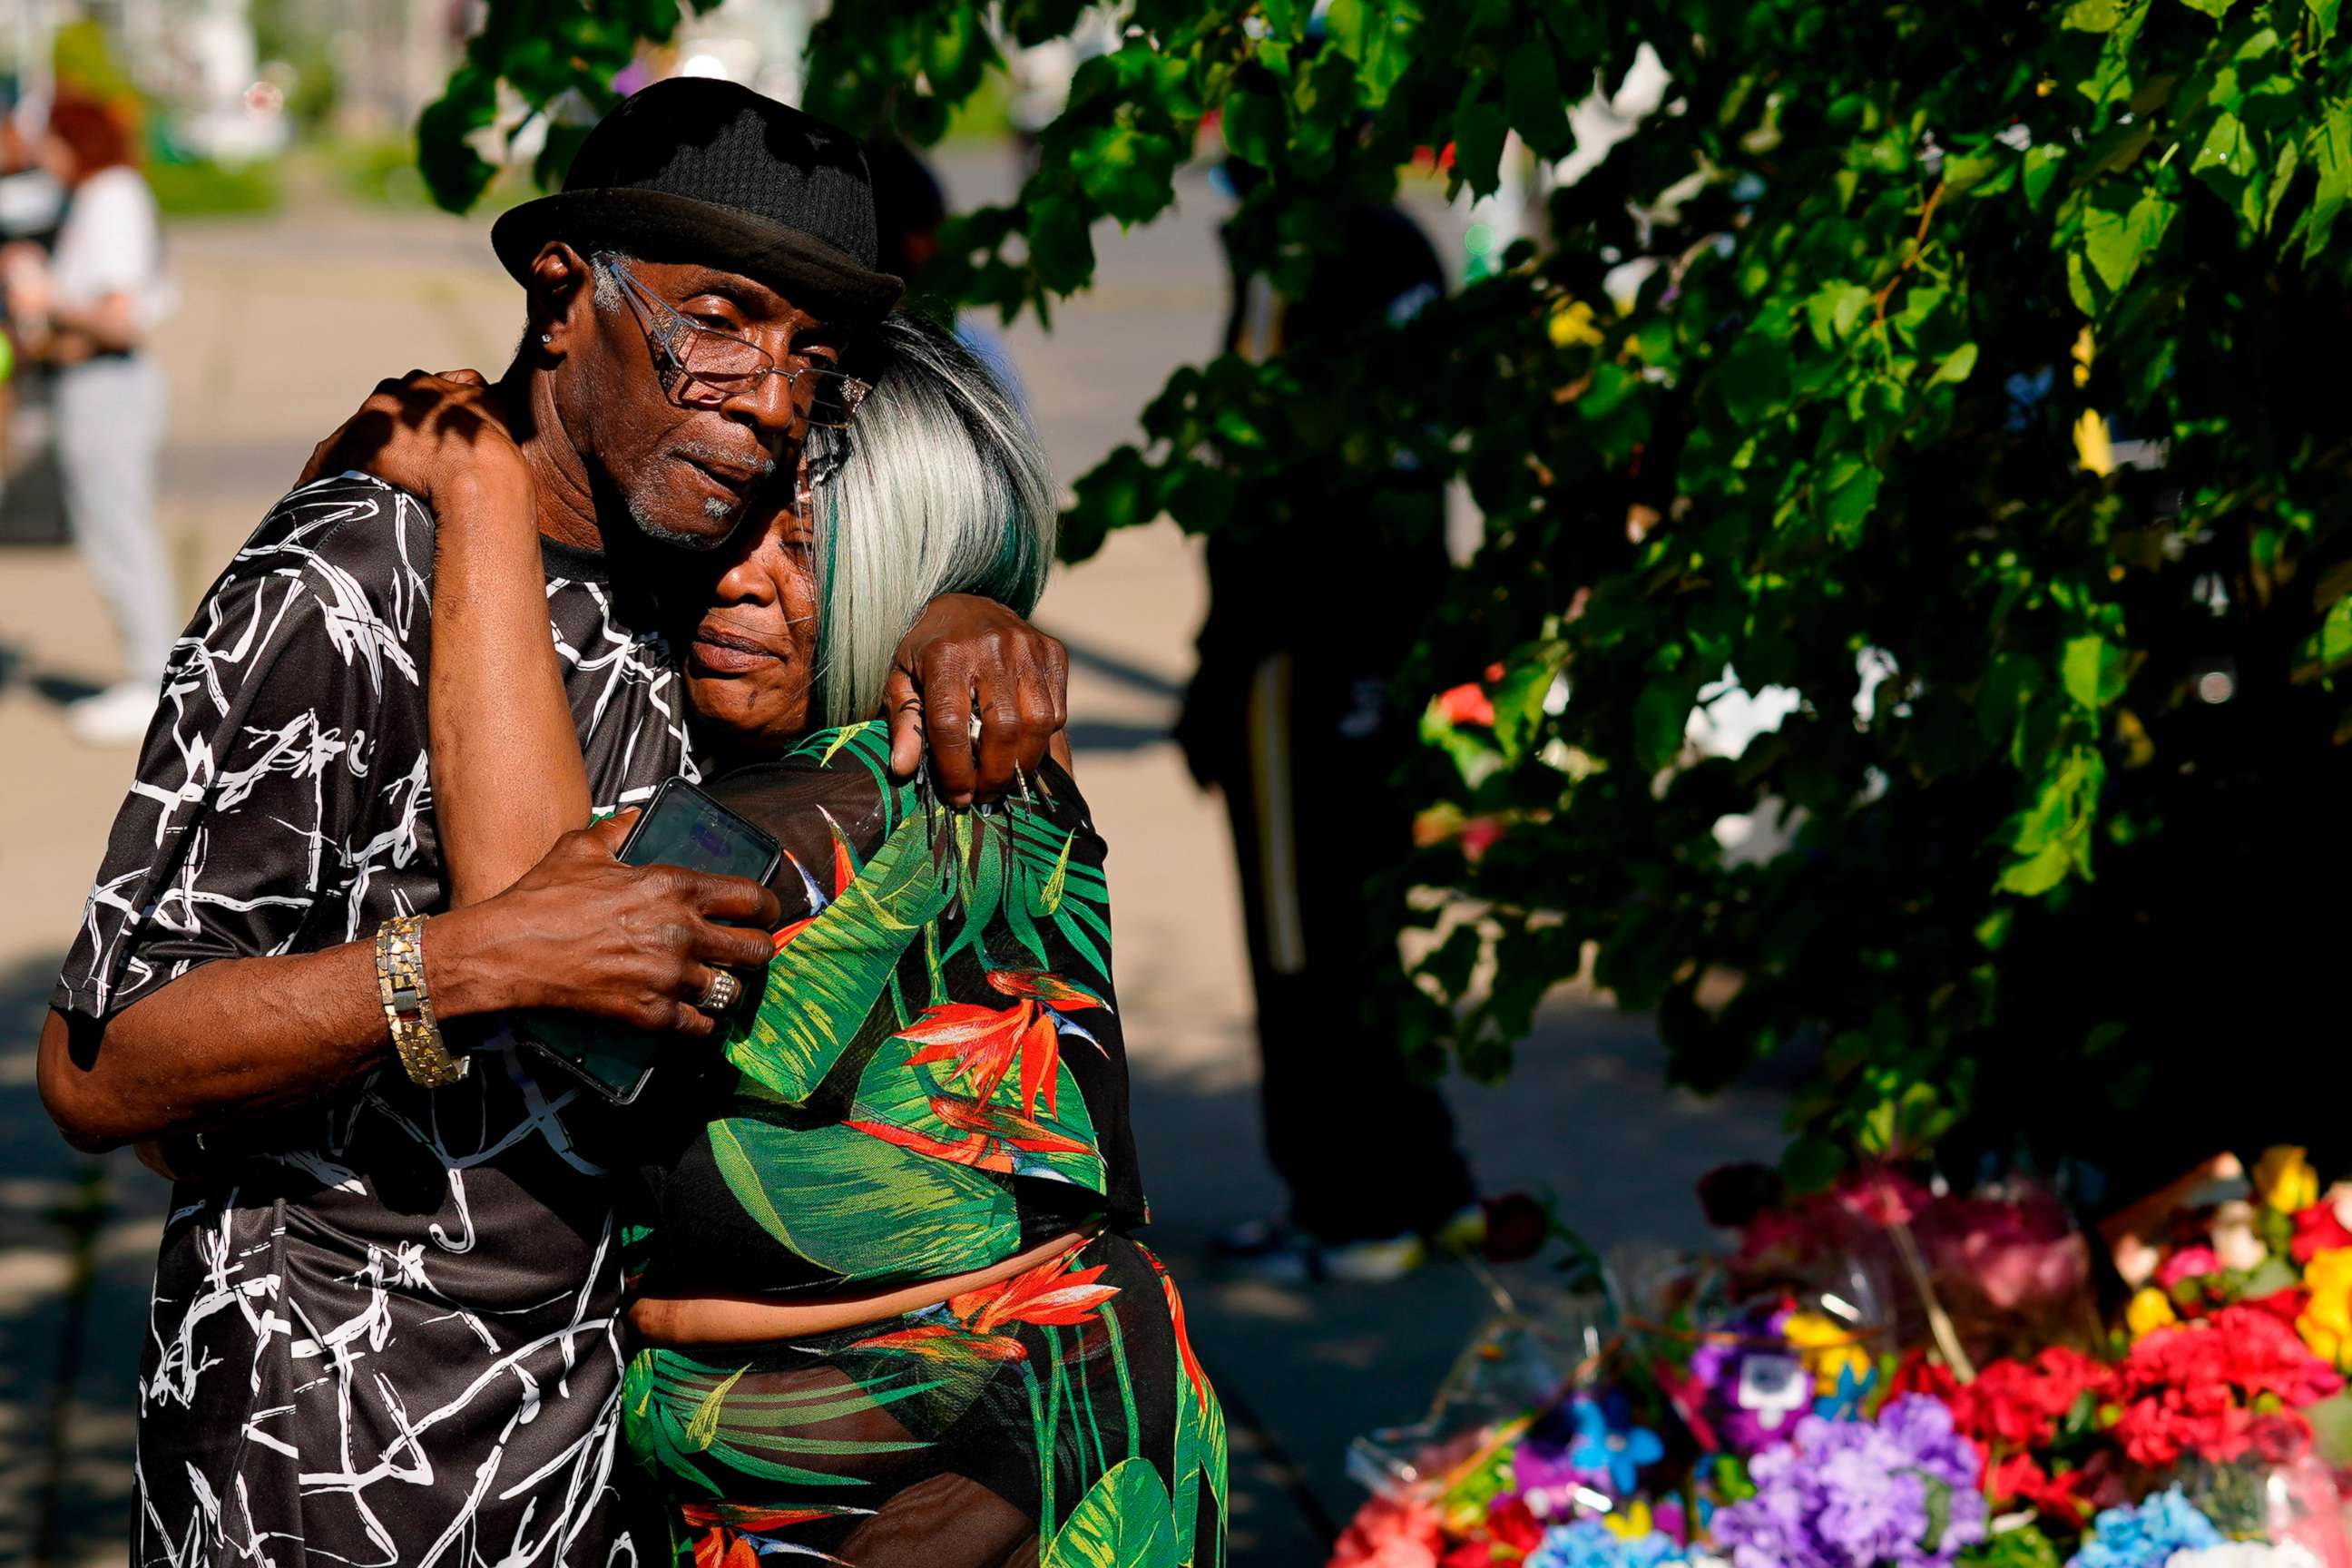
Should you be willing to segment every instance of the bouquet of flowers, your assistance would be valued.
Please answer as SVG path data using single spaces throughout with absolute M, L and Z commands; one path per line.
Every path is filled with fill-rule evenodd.
M 1607 1322 L 1589 1319 L 1576 1352 L 1542 1363 L 1483 1352 L 1477 1397 L 1443 1399 L 1432 1420 L 1359 1448 L 1381 1459 L 1357 1467 L 1377 1491 L 1338 1545 L 1334 1568 L 2352 1568 L 2340 1478 L 2352 1475 L 2352 1184 L 2324 1189 L 2301 1150 L 2279 1149 L 2246 1169 L 2229 1157 L 2209 1162 L 2102 1227 L 2129 1298 L 2111 1326 L 2090 1314 L 2087 1247 L 2044 1189 L 2015 1184 L 1957 1197 L 1892 1173 L 1873 1173 L 1828 1194 L 1790 1200 L 1748 1173 L 1708 1184 L 1709 1215 L 1733 1220 L 1739 1241 L 1726 1257 L 1631 1253 L 1613 1261 Z M 1507 1394 L 1495 1369 L 1521 1367 Z

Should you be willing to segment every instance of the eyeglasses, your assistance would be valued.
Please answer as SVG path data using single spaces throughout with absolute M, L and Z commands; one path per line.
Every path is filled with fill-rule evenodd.
M 871 385 L 842 372 L 807 363 L 780 367 L 772 355 L 751 341 L 693 322 L 646 286 L 625 267 L 613 264 L 643 329 L 666 364 L 664 394 L 686 397 L 698 384 L 720 401 L 756 391 L 762 376 L 781 376 L 808 426 L 843 429 Z

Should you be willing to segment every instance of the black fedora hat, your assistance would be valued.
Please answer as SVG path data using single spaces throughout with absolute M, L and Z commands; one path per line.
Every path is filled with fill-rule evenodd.
M 724 80 L 679 77 L 650 85 L 626 100 L 593 128 L 572 160 L 562 192 L 512 207 L 493 225 L 492 244 L 502 263 L 520 281 L 544 244 L 557 239 L 588 251 L 608 246 L 649 260 L 691 260 L 738 271 L 777 288 L 796 304 L 871 318 L 887 310 L 904 292 L 901 279 L 877 270 L 877 241 L 871 178 L 858 142 L 835 125 Z

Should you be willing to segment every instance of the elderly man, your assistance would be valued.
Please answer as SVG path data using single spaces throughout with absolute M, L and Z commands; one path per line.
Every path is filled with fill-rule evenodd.
M 213 586 L 173 653 L 160 710 L 58 984 L 39 1054 L 43 1100 L 78 1147 L 164 1142 L 179 1178 L 161 1253 L 141 1388 L 138 1563 L 651 1563 L 666 1543 L 627 1540 L 614 1493 L 619 1242 L 588 1100 L 569 1078 L 541 1075 L 488 1018 L 511 1008 L 560 1008 L 649 1026 L 707 1034 L 723 968 L 764 963 L 775 900 L 758 883 L 620 866 L 620 823 L 572 834 L 509 890 L 450 909 L 427 776 L 425 710 L 435 521 L 417 497 L 349 473 L 286 496 Z M 528 294 L 528 332 L 494 397 L 530 468 L 552 628 L 596 801 L 620 808 L 696 765 L 676 668 L 640 595 L 667 553 L 723 543 L 822 408 L 845 408 L 856 390 L 834 367 L 847 336 L 896 301 L 899 281 L 877 270 L 871 189 L 856 143 L 836 128 L 723 82 L 675 80 L 650 88 L 616 110 L 583 145 L 563 192 L 508 213 L 493 243 Z M 892 702 L 896 755 L 919 758 L 927 689 L 935 773 L 950 799 L 974 787 L 967 727 L 974 702 L 1033 718 L 992 727 L 989 773 L 1035 766 L 1061 696 L 1005 695 L 1008 667 L 1058 685 L 1059 649 L 992 605 L 940 600 L 908 639 Z M 626 283 L 590 257 L 629 254 Z

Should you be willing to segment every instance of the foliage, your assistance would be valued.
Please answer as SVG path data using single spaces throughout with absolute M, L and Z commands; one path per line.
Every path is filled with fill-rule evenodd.
M 162 212 L 173 217 L 240 216 L 268 212 L 279 206 L 283 195 L 280 169 L 273 161 L 230 165 L 210 160 L 157 161 L 149 163 L 143 171 Z
M 1827 1047 L 1801 1105 L 1796 1167 L 1824 1180 L 1848 1151 L 1914 1152 L 1972 1119 L 1987 1135 L 2080 1135 L 2078 1108 L 2166 1088 L 2167 1046 L 2234 1021 L 2226 1006 L 2325 1001 L 2322 927 L 2284 917 L 2295 899 L 2342 886 L 2352 600 L 2343 419 L 2309 383 L 2348 338 L 2339 216 L 2352 187 L 2352 62 L 2334 0 L 1967 0 L 1932 6 L 1834 0 L 1334 0 L 1318 25 L 1304 0 L 1133 0 L 1123 46 L 1084 65 L 1017 200 L 956 218 L 929 285 L 970 303 L 1038 313 L 1090 280 L 1092 224 L 1156 217 L 1213 112 L 1224 153 L 1254 171 L 1231 230 L 1236 259 L 1296 295 L 1328 260 L 1351 204 L 1386 199 L 1415 156 L 1447 148 L 1452 187 L 1492 191 L 1511 131 L 1545 158 L 1573 147 L 1568 103 L 1621 79 L 1645 42 L 1671 72 L 1670 102 L 1550 204 L 1550 243 L 1513 248 L 1505 271 L 1402 322 L 1253 364 L 1231 356 L 1178 372 L 1143 415 L 1144 437 L 1077 480 L 1071 552 L 1165 512 L 1189 530 L 1358 538 L 1312 498 L 1415 465 L 1466 479 L 1486 521 L 1485 544 L 1427 635 L 1407 689 L 1433 692 L 1496 663 L 1490 724 L 1433 717 L 1415 796 L 1506 830 L 1475 863 L 1455 841 L 1423 849 L 1391 881 L 1459 889 L 1474 910 L 1381 1005 L 1481 1073 L 1500 1073 L 1544 992 L 1584 965 L 1627 1005 L 1655 1008 L 1681 1078 L 1706 1087 L 1811 1033 Z M 990 26 L 1024 44 L 1068 31 L 1076 0 L 908 0 L 834 9 L 813 40 L 811 108 L 928 142 L 998 58 Z M 486 122 L 499 76 L 535 103 L 577 89 L 591 107 L 633 32 L 660 37 L 677 13 L 657 0 L 502 0 L 424 132 L 427 172 L 446 201 L 471 194 L 448 131 Z M 1727 676 L 1801 694 L 1800 710 L 1735 759 L 1699 754 L 1685 729 Z M 1717 824 L 1759 808 L 1792 812 L 1792 847 L 1758 860 L 1726 855 Z M 1858 714 L 1858 663 L 1870 649 L 1894 671 Z M 1633 260 L 1652 267 L 1622 309 L 1604 280 Z

